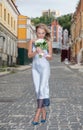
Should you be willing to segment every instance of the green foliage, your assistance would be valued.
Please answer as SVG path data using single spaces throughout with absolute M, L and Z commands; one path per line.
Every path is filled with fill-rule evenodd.
M 55 18 L 51 15 L 49 16 L 44 16 L 33 18 L 31 18 L 31 22 L 35 24 L 33 25 L 36 25 L 40 23 L 43 23 L 47 25 L 50 25 L 51 23 Z
M 71 20 L 72 17 L 71 14 L 66 14 L 68 15 L 64 15 L 62 16 L 57 18 L 57 19 L 59 23 L 63 28 L 63 29 L 67 29 L 69 32 L 70 35 L 70 32 Z
M 69 31 L 69 35 L 70 33 L 71 19 L 72 15 L 70 14 L 66 14 L 68 15 L 64 15 L 57 18 L 57 19 L 59 23 L 63 28 L 63 29 L 67 29 Z M 55 18 L 51 15 L 49 16 L 44 16 L 33 18 L 31 18 L 32 24 L 33 22 L 35 26 L 36 25 L 39 23 L 43 23 L 47 25 L 50 25 Z

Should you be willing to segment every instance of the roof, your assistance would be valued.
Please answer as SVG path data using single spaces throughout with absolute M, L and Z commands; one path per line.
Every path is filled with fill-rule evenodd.
M 11 1 L 19 14 L 20 14 L 20 13 L 16 5 L 13 0 L 11 0 Z

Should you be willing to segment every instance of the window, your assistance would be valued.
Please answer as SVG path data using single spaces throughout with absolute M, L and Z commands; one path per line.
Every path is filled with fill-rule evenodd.
M 16 23 L 14 19 L 14 31 L 16 27 Z
M 4 9 L 4 19 L 6 22 L 6 9 Z
M 11 27 L 13 27 L 13 18 L 11 16 Z
M 10 14 L 8 12 L 8 24 L 10 24 Z
M 0 4 L 0 17 L 2 17 L 2 4 Z

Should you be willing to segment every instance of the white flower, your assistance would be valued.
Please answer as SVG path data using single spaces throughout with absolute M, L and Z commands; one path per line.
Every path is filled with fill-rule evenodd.
M 48 45 L 46 40 L 44 39 L 39 39 L 35 41 L 35 47 L 40 47 L 43 51 L 48 49 Z M 40 57 L 44 56 L 44 53 L 38 54 L 40 55 Z
M 46 40 L 44 39 L 39 39 L 35 41 L 35 46 L 38 47 L 39 47 L 44 50 L 44 49 L 48 49 L 48 45 Z
M 42 43 L 46 41 L 43 39 L 39 39 L 35 41 L 35 45 L 37 43 Z
M 44 53 L 39 53 L 39 56 L 40 58 L 44 56 Z

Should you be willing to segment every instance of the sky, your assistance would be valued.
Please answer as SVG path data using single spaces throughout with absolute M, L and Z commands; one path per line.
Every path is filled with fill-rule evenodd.
M 33 18 L 42 16 L 42 10 L 49 10 L 47 9 L 55 10 L 59 10 L 61 15 L 72 13 L 75 11 L 77 4 L 79 0 L 16 0 L 16 4 L 18 8 L 18 9 L 22 15 L 24 15 L 30 17 L 30 18 L 33 17 Z

